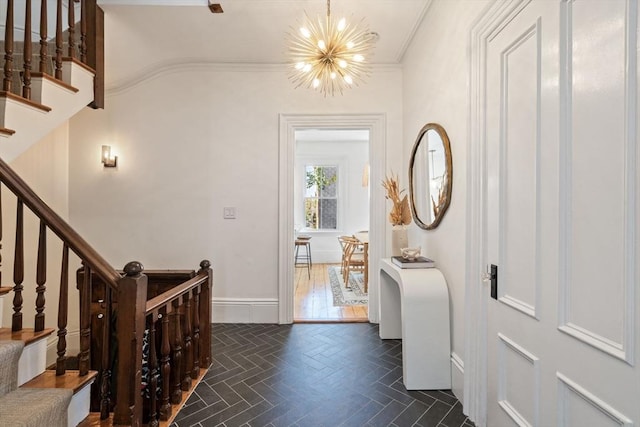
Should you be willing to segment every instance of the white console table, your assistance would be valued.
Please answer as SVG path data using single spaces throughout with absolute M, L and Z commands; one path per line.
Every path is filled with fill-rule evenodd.
M 451 389 L 451 366 L 449 298 L 446 282 L 441 272 L 437 268 L 417 269 L 402 269 L 394 265 L 390 259 L 382 259 L 380 266 L 380 315 L 379 334 L 382 339 L 402 339 L 403 371 L 403 380 L 405 387 L 410 390 Z

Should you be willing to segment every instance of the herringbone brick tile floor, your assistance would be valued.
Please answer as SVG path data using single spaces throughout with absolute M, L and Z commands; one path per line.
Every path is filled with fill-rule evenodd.
M 401 340 L 381 340 L 378 335 L 378 326 L 366 323 L 337 324 L 304 324 L 282 325 L 244 324 L 214 324 L 212 333 L 213 361 L 211 368 L 176 418 L 173 427 L 247 426 L 270 427 L 290 426 L 309 427 L 409 426 L 472 427 L 472 423 L 463 415 L 461 406 L 450 390 L 428 391 L 407 391 L 402 382 Z

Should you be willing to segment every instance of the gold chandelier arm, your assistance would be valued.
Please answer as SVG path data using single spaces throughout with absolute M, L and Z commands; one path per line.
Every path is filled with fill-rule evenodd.
M 327 0 L 327 18 L 331 17 L 330 16 L 330 0 Z

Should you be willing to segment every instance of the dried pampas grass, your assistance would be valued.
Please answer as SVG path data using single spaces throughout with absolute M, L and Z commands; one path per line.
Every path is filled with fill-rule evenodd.
M 394 177 L 392 173 L 391 177 L 387 176 L 383 181 L 382 184 L 386 191 L 386 198 L 392 201 L 393 205 L 389 215 L 389 220 L 392 225 L 408 225 L 411 221 L 411 214 L 407 195 L 404 195 L 401 199 L 402 193 L 405 191 L 399 189 L 398 180 L 398 175 Z

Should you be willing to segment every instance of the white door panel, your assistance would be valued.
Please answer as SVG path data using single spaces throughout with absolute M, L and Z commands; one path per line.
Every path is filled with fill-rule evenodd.
M 640 422 L 640 370 L 637 366 L 639 279 L 639 190 L 637 111 L 637 53 L 638 11 L 636 0 L 518 0 L 505 2 L 501 14 L 497 13 L 492 31 L 484 32 L 486 55 L 480 62 L 486 75 L 480 129 L 484 134 L 483 193 L 482 260 L 498 266 L 498 298 L 489 300 L 487 308 L 487 426 L 579 426 L 636 425 Z
M 565 101 L 567 107 L 565 151 L 560 163 L 568 178 L 561 185 L 562 214 L 566 223 L 561 236 L 561 255 L 565 260 L 559 285 L 561 289 L 561 325 L 564 331 L 625 360 L 630 357 L 627 341 L 631 339 L 632 317 L 626 295 L 631 296 L 636 278 L 626 272 L 632 248 L 633 233 L 627 220 L 633 220 L 635 194 L 630 194 L 637 171 L 637 165 L 627 165 L 627 155 L 638 143 L 632 127 L 636 125 L 635 108 L 636 93 L 626 94 L 626 87 L 635 87 L 636 75 L 625 74 L 629 61 L 636 63 L 637 16 L 630 15 L 637 6 L 634 2 L 620 1 L 583 1 L 568 2 L 566 7 L 567 69 Z M 598 315 L 593 317 L 593 301 L 598 301 Z

